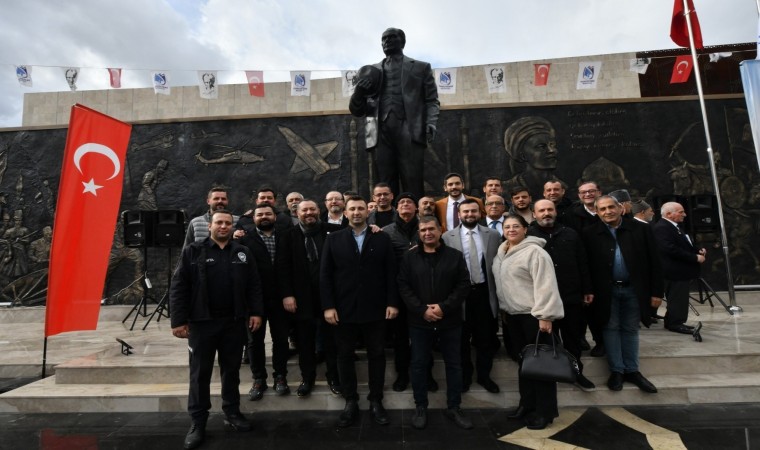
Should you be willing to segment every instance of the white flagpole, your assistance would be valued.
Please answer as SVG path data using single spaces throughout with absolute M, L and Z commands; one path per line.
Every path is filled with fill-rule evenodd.
M 701 109 L 706 140 L 708 157 L 714 191 L 715 193 L 718 212 L 722 246 L 725 262 L 728 292 L 730 303 L 729 313 L 738 312 L 742 311 L 741 307 L 736 305 L 734 285 L 730 263 L 727 235 L 726 233 L 720 192 L 714 160 L 703 91 L 694 40 L 691 19 L 691 15 L 693 11 L 689 10 L 688 4 L 687 0 L 682 0 L 689 35 L 690 49 L 693 61 L 699 100 Z

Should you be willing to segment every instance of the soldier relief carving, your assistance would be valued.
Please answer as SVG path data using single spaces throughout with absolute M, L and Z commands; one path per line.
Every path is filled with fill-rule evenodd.
M 535 200 L 541 198 L 545 180 L 558 179 L 568 185 L 567 196 L 576 201 L 575 187 L 579 180 L 597 180 L 604 193 L 626 188 L 634 199 L 644 199 L 654 207 L 656 196 L 678 195 L 687 198 L 713 193 L 702 128 L 694 102 L 680 102 L 570 105 L 546 107 L 492 108 L 441 111 L 438 123 L 438 138 L 425 149 L 424 189 L 438 196 L 443 175 L 450 171 L 463 173 L 470 188 L 478 188 L 488 175 L 502 178 L 506 190 L 517 185 L 528 187 Z M 366 196 L 374 181 L 372 154 L 364 151 L 365 143 L 352 116 L 338 115 L 135 125 L 126 162 L 124 194 L 119 210 L 183 209 L 188 218 L 204 213 L 206 190 L 215 183 L 229 186 L 230 208 L 242 214 L 251 192 L 264 185 L 275 187 L 281 200 L 293 190 L 315 199 L 331 190 L 354 190 Z M 45 303 L 48 264 L 60 161 L 48 155 L 61 153 L 65 143 L 65 130 L 0 131 L 0 301 L 14 305 L 37 305 Z M 736 284 L 758 284 L 760 279 L 760 185 L 747 113 L 741 99 L 710 100 L 716 164 Z M 107 303 L 136 303 L 145 292 L 141 280 L 146 267 L 156 290 L 152 297 L 160 298 L 167 282 L 168 255 L 162 249 L 149 249 L 147 262 L 141 249 L 126 246 L 120 222 L 114 237 L 104 298 Z M 725 288 L 724 264 L 720 250 L 711 252 L 702 274 L 720 288 Z M 695 234 L 700 246 L 715 248 L 719 242 L 719 232 L 706 230 Z M 180 249 L 171 249 L 174 263 Z

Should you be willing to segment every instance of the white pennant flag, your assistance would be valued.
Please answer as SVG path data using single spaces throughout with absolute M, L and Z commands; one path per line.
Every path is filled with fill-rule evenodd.
M 580 62 L 576 89 L 596 89 L 597 81 L 601 74 L 602 61 L 588 61 L 586 62 Z
M 152 72 L 152 79 L 154 91 L 155 94 L 170 95 L 171 88 L 170 87 L 169 72 Z
M 217 71 L 198 71 L 198 81 L 199 85 L 200 97 L 204 99 L 218 99 L 217 76 Z
M 435 69 L 435 77 L 437 88 L 439 94 L 455 94 L 456 92 L 457 68 L 448 68 L 446 69 Z
M 310 96 L 310 71 L 290 71 L 291 83 L 291 96 Z
M 633 58 L 635 59 L 630 59 L 630 63 L 629 70 L 641 74 L 645 74 L 648 68 L 648 66 L 651 62 L 651 58 Z
M 77 86 L 76 84 L 78 79 L 79 73 L 79 68 L 71 67 L 62 68 L 67 83 L 71 91 L 77 91 Z
M 32 66 L 20 65 L 16 67 L 16 74 L 20 85 L 27 87 L 32 87 Z
M 505 67 L 502 65 L 492 65 L 484 67 L 485 76 L 489 94 L 500 93 L 505 93 L 507 92 L 505 80 Z
M 353 95 L 355 87 L 358 81 L 358 71 L 354 70 L 348 70 L 346 71 L 341 71 L 342 79 L 342 89 L 343 97 L 350 97 Z
M 731 56 L 732 56 L 732 52 L 721 52 L 717 53 L 710 53 L 709 56 L 709 61 L 712 62 L 716 62 L 720 60 L 720 59 L 727 58 Z

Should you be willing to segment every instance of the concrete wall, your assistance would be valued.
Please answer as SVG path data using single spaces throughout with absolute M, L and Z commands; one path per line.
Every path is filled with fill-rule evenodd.
M 347 113 L 349 99 L 342 95 L 340 78 L 312 80 L 312 94 L 308 97 L 291 97 L 289 82 L 265 83 L 265 97 L 250 97 L 247 85 L 219 85 L 219 99 L 207 100 L 200 98 L 197 86 L 172 87 L 170 96 L 155 95 L 152 88 L 99 90 L 95 91 L 38 93 L 25 93 L 22 126 L 43 126 L 66 125 L 69 119 L 70 107 L 77 102 L 126 122 L 267 115 L 276 115 L 298 113 Z M 532 61 L 504 64 L 507 93 L 489 94 L 484 73 L 484 66 L 459 67 L 456 94 L 439 96 L 443 108 L 538 102 L 551 102 L 640 98 L 639 77 L 637 73 L 629 71 L 629 59 L 637 57 L 635 53 L 601 55 L 546 61 Z M 583 61 L 603 61 L 602 71 L 596 89 L 576 90 L 578 63 Z M 533 85 L 534 64 L 552 63 L 548 86 L 537 87 Z

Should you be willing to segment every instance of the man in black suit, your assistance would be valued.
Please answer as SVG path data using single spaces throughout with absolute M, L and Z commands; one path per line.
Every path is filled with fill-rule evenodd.
M 280 236 L 275 229 L 275 222 L 276 218 L 274 210 L 269 204 L 259 204 L 254 209 L 252 215 L 254 222 L 253 226 L 249 225 L 244 228 L 245 234 L 239 242 L 250 249 L 254 259 L 262 286 L 262 295 L 264 306 L 264 314 L 261 327 L 254 332 L 249 330 L 248 335 L 247 351 L 253 378 L 253 384 L 249 392 L 249 400 L 254 401 L 260 400 L 267 389 L 267 379 L 265 346 L 266 322 L 270 322 L 270 334 L 273 340 L 273 361 L 287 361 L 288 346 L 287 333 L 282 340 L 282 336 L 275 332 L 277 326 L 282 322 L 281 318 L 284 314 L 281 299 L 275 277 L 276 273 L 275 264 L 277 242 Z M 273 378 L 275 379 L 275 389 L 280 395 L 284 395 L 286 391 L 281 386 L 287 372 L 285 365 L 274 364 Z M 277 391 L 279 381 L 281 390 Z
M 376 161 L 379 181 L 389 183 L 392 192 L 410 191 L 417 199 L 424 195 L 423 174 L 423 158 L 426 145 L 435 139 L 439 107 L 437 88 L 430 64 L 407 57 L 403 53 L 406 41 L 404 31 L 389 27 L 382 35 L 382 48 L 387 57 L 380 63 L 362 68 L 358 82 L 349 104 L 350 112 L 357 117 L 368 117 L 367 130 L 367 151 L 376 146 Z M 377 77 L 362 76 L 366 73 L 364 69 L 370 69 Z M 373 128 L 377 134 L 371 136 Z
M 335 334 L 338 351 L 338 367 L 343 395 L 346 401 L 345 410 L 340 414 L 338 426 L 347 427 L 353 424 L 358 415 L 358 398 L 354 348 L 359 337 L 363 338 L 366 348 L 369 370 L 369 388 L 370 414 L 375 422 L 386 426 L 390 420 L 382 404 L 385 369 L 385 336 L 386 320 L 395 319 L 398 313 L 398 292 L 396 286 L 397 263 L 390 237 L 385 233 L 372 233 L 367 223 L 368 211 L 366 201 L 360 197 L 350 197 L 347 202 L 346 212 L 349 219 L 349 227 L 330 234 L 326 239 L 321 260 L 320 283 L 322 306 L 327 323 L 335 326 Z
M 287 345 L 287 338 L 291 323 L 295 327 L 298 341 L 299 357 L 299 364 L 304 381 L 298 391 L 299 396 L 308 395 L 312 388 L 316 372 L 315 345 L 316 323 L 323 320 L 320 298 L 320 279 L 319 272 L 323 246 L 328 233 L 339 230 L 340 226 L 324 223 L 319 220 L 319 208 L 315 202 L 307 199 L 300 202 L 298 206 L 299 224 L 281 232 L 277 249 L 277 279 L 281 301 L 284 325 L 276 328 Z M 337 367 L 337 353 L 331 327 L 325 326 L 323 337 L 326 367 L 326 376 L 328 385 L 333 394 L 338 394 L 340 389 Z M 274 368 L 287 366 L 287 349 L 284 355 L 273 362 Z
M 608 387 L 614 391 L 622 390 L 624 380 L 636 384 L 643 392 L 656 393 L 657 388 L 639 372 L 639 321 L 648 327 L 651 322 L 650 306 L 658 306 L 662 299 L 664 290 L 659 258 L 655 239 L 649 226 L 622 217 L 624 207 L 613 197 L 604 194 L 595 200 L 595 210 L 601 220 L 585 228 L 581 234 L 587 250 L 594 291 L 594 300 L 589 307 L 592 312 L 591 317 L 602 330 L 611 374 L 608 380 Z
M 665 282 L 665 294 L 667 301 L 667 312 L 665 316 L 665 328 L 674 332 L 692 335 L 693 327 L 685 325 L 688 315 L 689 289 L 689 281 L 700 276 L 700 266 L 705 260 L 706 250 L 695 248 L 689 236 L 680 229 L 680 225 L 686 216 L 683 206 L 676 202 L 669 202 L 662 205 L 661 210 L 662 219 L 653 225 L 652 229 L 658 245 Z

